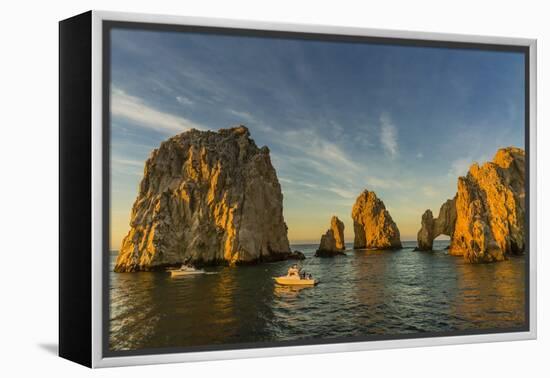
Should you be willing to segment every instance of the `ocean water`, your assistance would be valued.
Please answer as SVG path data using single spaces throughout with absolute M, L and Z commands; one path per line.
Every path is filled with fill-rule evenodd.
M 297 249 L 305 253 L 307 259 L 301 262 L 302 267 L 321 282 L 315 287 L 296 288 L 280 287 L 273 282 L 272 277 L 284 275 L 292 260 L 254 266 L 206 268 L 212 274 L 172 278 L 164 272 L 120 273 L 111 272 L 117 255 L 111 253 L 109 346 L 112 351 L 178 347 L 199 347 L 208 345 L 335 338 L 350 336 L 393 335 L 522 327 L 525 320 L 525 257 L 515 257 L 502 263 L 475 265 L 465 263 L 461 257 L 450 256 L 444 251 L 449 241 L 435 241 L 434 252 L 412 252 L 416 242 L 404 242 L 404 248 L 396 251 L 347 250 L 347 256 L 325 259 L 312 257 L 318 245 L 293 245 L 292 250 Z

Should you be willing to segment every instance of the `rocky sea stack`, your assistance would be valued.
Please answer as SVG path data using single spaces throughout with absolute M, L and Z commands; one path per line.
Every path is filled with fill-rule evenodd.
M 339 217 L 333 216 L 331 219 L 330 227 L 324 235 L 322 235 L 319 247 L 315 254 L 316 257 L 331 257 L 341 255 L 345 255 L 344 228 L 344 223 L 337 218 Z
M 454 230 L 456 219 L 456 196 L 452 199 L 447 200 L 440 208 L 438 218 L 433 218 L 432 211 L 428 209 L 422 216 L 422 220 L 421 222 L 422 226 L 417 235 L 417 239 L 418 243 L 417 250 L 430 251 L 433 247 L 433 240 L 441 235 L 451 236 Z
M 249 131 L 244 125 L 229 129 L 222 129 L 217 132 L 192 130 L 182 133 L 163 142 L 158 149 L 153 150 L 145 164 L 144 175 L 131 213 L 130 230 L 124 239 L 116 262 L 115 271 L 126 272 L 159 269 L 184 263 L 193 263 L 199 265 L 232 265 L 281 260 L 296 257 L 290 250 L 286 226 L 283 216 L 283 197 L 278 179 L 267 147 L 258 148 L 250 136 Z
M 453 200 L 448 201 L 441 208 L 448 208 L 442 217 L 442 210 L 437 220 L 430 222 L 426 212 L 422 219 L 422 227 L 418 235 L 418 248 L 430 249 L 434 238 L 442 233 L 451 236 L 450 254 L 464 256 L 465 260 L 472 263 L 481 263 L 501 261 L 508 255 L 519 255 L 525 253 L 525 153 L 523 149 L 511 147 L 498 150 L 492 161 L 480 166 L 476 163 L 471 166 L 466 176 L 458 178 L 457 194 Z
M 382 201 L 378 198 L 373 191 L 364 190 L 357 198 L 352 210 L 352 218 L 354 222 L 354 249 L 397 249 L 402 248 L 399 229 L 393 220 Z

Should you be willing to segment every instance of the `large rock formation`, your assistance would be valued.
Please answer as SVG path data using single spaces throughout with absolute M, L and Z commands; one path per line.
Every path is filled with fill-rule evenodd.
M 459 177 L 456 205 L 457 215 L 450 253 L 457 255 L 463 255 L 466 260 L 473 263 L 500 261 L 510 254 L 524 254 L 525 245 L 525 154 L 522 149 L 511 147 L 498 150 L 493 160 L 482 165 L 473 164 L 466 177 Z
M 433 240 L 439 236 L 442 235 L 452 236 L 454 230 L 456 219 L 456 195 L 455 198 L 447 200 L 440 208 L 438 217 L 434 219 L 432 213 L 429 209 L 423 214 L 421 224 L 423 225 L 417 235 L 418 245 L 417 249 L 427 251 L 432 250 L 433 246 Z
M 515 255 L 525 253 L 526 232 L 525 225 L 525 157 L 524 149 L 509 147 L 498 150 L 492 162 L 488 162 L 480 166 L 476 163 L 471 166 L 467 175 L 458 178 L 457 195 L 453 201 L 456 214 L 455 223 L 443 233 L 451 236 L 450 254 L 463 256 L 468 262 L 477 263 L 491 262 L 504 260 L 507 255 Z M 424 213 L 422 228 L 418 235 L 419 247 L 429 245 L 429 240 L 435 233 L 430 234 L 429 216 Z M 437 229 L 434 225 L 431 230 Z M 452 216 L 447 218 L 452 221 Z
M 340 255 L 345 255 L 344 250 L 345 250 L 344 235 L 344 223 L 339 220 L 335 215 L 331 219 L 331 223 L 330 227 L 324 235 L 322 235 L 319 247 L 314 256 L 321 257 L 330 257 Z
M 283 216 L 283 196 L 267 147 L 257 148 L 246 127 L 240 126 L 230 129 L 222 129 L 217 132 L 192 130 L 182 133 L 163 142 L 158 149 L 153 150 L 145 165 L 144 175 L 139 188 L 139 192 L 132 209 L 129 232 L 123 240 L 114 271 L 121 272 L 158 269 L 183 263 L 208 264 L 225 264 L 229 265 L 286 259 L 293 256 L 290 251 L 286 225 Z
M 376 193 L 364 190 L 357 198 L 352 210 L 352 218 L 354 222 L 354 231 L 355 235 L 354 242 L 354 249 L 397 249 L 402 247 L 400 239 L 400 233 L 395 223 L 381 200 L 377 198 Z

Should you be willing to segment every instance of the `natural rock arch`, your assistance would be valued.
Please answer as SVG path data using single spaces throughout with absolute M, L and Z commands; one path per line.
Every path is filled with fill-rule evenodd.
M 466 261 L 473 263 L 485 263 L 505 260 L 508 255 L 520 255 L 526 252 L 526 233 L 525 220 L 526 216 L 525 189 L 526 169 L 525 150 L 515 147 L 506 147 L 498 150 L 492 161 L 481 164 L 473 163 L 466 176 L 458 177 L 457 193 L 453 200 L 448 200 L 441 208 L 438 218 L 434 219 L 430 209 L 422 215 L 422 227 L 417 236 L 419 250 L 432 250 L 434 238 L 441 234 L 449 235 L 451 239 L 449 254 L 463 256 Z
M 442 235 L 448 235 L 452 240 L 457 215 L 456 210 L 456 196 L 453 198 L 446 201 L 440 208 L 439 214 L 437 218 L 434 218 L 431 210 L 426 210 L 422 217 L 422 226 L 417 236 L 418 245 L 417 250 L 433 250 L 433 240 Z

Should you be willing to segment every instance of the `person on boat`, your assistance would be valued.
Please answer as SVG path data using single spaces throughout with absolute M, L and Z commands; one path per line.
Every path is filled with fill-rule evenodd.
M 300 270 L 297 265 L 298 264 L 294 264 L 288 269 L 287 276 L 290 277 L 294 277 L 299 278 L 300 276 Z

